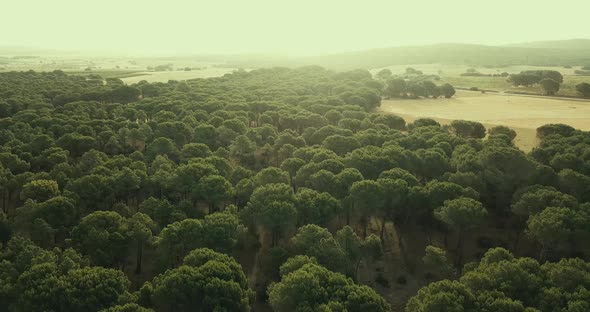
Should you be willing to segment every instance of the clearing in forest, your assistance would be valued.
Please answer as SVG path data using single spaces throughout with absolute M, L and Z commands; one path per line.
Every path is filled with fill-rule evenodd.
M 408 123 L 418 118 L 428 117 L 436 120 L 443 124 L 447 124 L 454 120 L 468 120 L 481 122 L 488 128 L 498 125 L 504 125 L 514 129 L 518 133 L 515 142 L 518 147 L 526 152 L 530 151 L 537 144 L 536 133 L 536 128 L 543 125 L 553 123 L 560 123 L 567 124 L 577 129 L 590 131 L 590 101 L 586 100 L 543 97 L 539 96 L 528 96 L 498 93 L 491 93 L 483 94 L 479 92 L 465 91 L 457 91 L 456 97 L 449 99 L 397 99 L 383 100 L 380 108 L 382 112 L 393 113 L 404 118 Z

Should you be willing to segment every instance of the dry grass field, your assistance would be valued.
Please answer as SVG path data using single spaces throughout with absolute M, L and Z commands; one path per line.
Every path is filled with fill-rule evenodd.
M 136 73 L 136 76 L 121 78 L 121 80 L 127 84 L 131 84 L 136 83 L 140 81 L 145 80 L 149 82 L 167 82 L 170 80 L 185 80 L 199 78 L 217 77 L 222 76 L 227 73 L 231 73 L 233 69 L 227 68 L 210 67 L 205 69 L 200 70 L 184 71 L 172 71 L 150 72 L 140 72 Z
M 384 112 L 393 113 L 402 117 L 409 123 L 416 118 L 427 117 L 435 119 L 443 124 L 447 124 L 454 120 L 462 119 L 481 122 L 488 128 L 497 125 L 503 125 L 513 128 L 518 134 L 515 142 L 518 147 L 525 151 L 530 151 L 537 143 L 535 128 L 542 125 L 552 123 L 561 123 L 570 125 L 578 129 L 590 131 L 590 101 L 583 100 L 513 95 L 498 93 L 491 93 L 483 94 L 479 92 L 458 91 L 455 97 L 451 99 L 382 100 L 380 110 Z
M 515 87 L 508 83 L 506 77 L 489 77 L 461 76 L 461 74 L 466 72 L 468 68 L 472 68 L 483 74 L 499 74 L 505 72 L 512 74 L 519 73 L 526 70 L 552 70 L 559 71 L 564 77 L 564 81 L 560 88 L 559 95 L 578 96 L 575 86 L 582 82 L 586 82 L 590 83 L 590 76 L 579 76 L 574 74 L 575 70 L 579 70 L 580 66 L 569 68 L 554 66 L 539 66 L 519 65 L 500 67 L 490 67 L 461 65 L 439 64 L 414 64 L 412 65 L 398 65 L 372 69 L 371 72 L 375 73 L 384 68 L 390 69 L 394 75 L 400 75 L 404 73 L 406 68 L 411 67 L 421 71 L 426 75 L 438 75 L 442 78 L 437 84 L 449 83 L 455 87 L 464 88 L 476 87 L 480 89 L 486 90 L 520 92 L 535 94 L 541 94 L 543 90 L 538 86 L 524 87 Z
M 19 59 L 7 58 L 7 64 L 0 64 L 0 72 L 7 71 L 25 71 L 29 70 L 44 71 L 62 70 L 69 74 L 80 75 L 98 74 L 104 78 L 121 78 L 126 84 L 132 84 L 144 80 L 151 82 L 167 82 L 171 80 L 183 80 L 199 78 L 217 77 L 233 71 L 234 68 L 221 67 L 217 63 L 201 61 L 188 57 L 151 58 L 103 57 L 79 56 L 45 56 L 41 57 Z M 165 71 L 154 71 L 148 68 L 169 64 L 173 70 Z M 190 67 L 191 71 L 185 71 L 184 67 Z

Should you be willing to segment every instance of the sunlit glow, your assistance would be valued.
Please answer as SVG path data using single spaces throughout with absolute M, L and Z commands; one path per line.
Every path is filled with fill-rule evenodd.
M 501 44 L 536 40 L 582 38 L 590 37 L 587 14 L 590 4 L 587 0 L 564 0 L 554 3 L 535 0 L 514 1 L 510 0 L 479 1 L 465 0 L 440 1 L 436 0 L 367 0 L 363 1 L 309 0 L 286 1 L 276 0 L 172 0 L 165 1 L 113 0 L 90 1 L 70 0 L 20 0 L 3 2 L 2 7 L 0 45 L 13 45 L 60 49 L 128 53 L 148 55 L 164 55 L 258 53 L 281 53 L 295 55 L 307 55 L 339 52 L 383 47 L 450 42 Z

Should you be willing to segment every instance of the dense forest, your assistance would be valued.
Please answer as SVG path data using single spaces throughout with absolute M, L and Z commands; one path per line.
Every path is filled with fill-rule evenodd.
M 313 66 L 293 69 L 279 68 L 239 71 L 216 78 L 125 85 L 120 79 L 66 75 L 63 71 L 0 73 L 0 311 L 283 311 L 362 312 L 398 311 L 415 312 L 474 311 L 579 312 L 590 310 L 590 134 L 559 123 L 538 128 L 539 146 L 526 155 L 514 145 L 515 131 L 503 126 L 486 129 L 481 123 L 457 120 L 446 126 L 426 117 L 407 124 L 401 117 L 377 112 L 383 95 L 400 96 L 397 82 L 374 79 L 367 70 L 336 72 Z M 448 95 L 437 90 L 432 96 Z

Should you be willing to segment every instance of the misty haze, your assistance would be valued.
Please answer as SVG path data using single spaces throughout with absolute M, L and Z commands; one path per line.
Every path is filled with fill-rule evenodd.
M 587 0 L 566 0 L 551 4 L 537 1 L 332 1 L 210 0 L 128 1 L 21 0 L 2 5 L 0 45 L 0 312 L 35 311 L 126 312 L 267 312 L 590 312 L 590 33 Z

